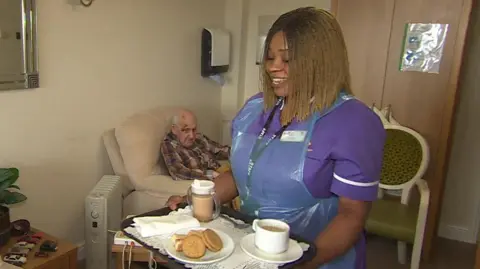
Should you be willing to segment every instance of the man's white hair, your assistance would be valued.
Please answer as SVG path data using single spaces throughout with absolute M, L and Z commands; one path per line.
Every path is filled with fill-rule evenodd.
M 182 119 L 183 114 L 190 114 L 196 119 L 195 115 L 192 111 L 188 110 L 179 110 L 181 111 L 177 111 L 173 117 L 172 115 L 171 122 L 172 126 L 180 124 Z
M 171 119 L 171 124 L 174 125 L 178 125 L 179 117 L 178 115 L 174 115 Z

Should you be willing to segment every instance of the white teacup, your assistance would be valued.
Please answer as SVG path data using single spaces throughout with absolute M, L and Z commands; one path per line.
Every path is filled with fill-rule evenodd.
M 288 224 L 282 221 L 273 219 L 255 219 L 253 222 L 252 227 L 255 232 L 255 246 L 259 249 L 267 253 L 272 254 L 278 254 L 287 251 L 289 243 L 289 236 L 290 228 Z

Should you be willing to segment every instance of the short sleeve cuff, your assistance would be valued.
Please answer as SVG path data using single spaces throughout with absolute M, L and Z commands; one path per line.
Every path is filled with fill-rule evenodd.
M 341 197 L 345 197 L 353 200 L 366 201 L 373 201 L 377 199 L 378 191 L 379 181 L 358 180 L 348 179 L 340 176 L 334 173 L 331 188 L 331 192 Z

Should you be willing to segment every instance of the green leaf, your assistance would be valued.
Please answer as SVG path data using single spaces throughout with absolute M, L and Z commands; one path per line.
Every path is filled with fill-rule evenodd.
M 0 191 L 4 190 L 8 188 L 15 183 L 19 176 L 19 170 L 16 168 L 0 168 Z
M 6 180 L 10 180 L 11 181 L 13 180 L 12 184 L 18 179 L 19 175 L 19 170 L 16 168 L 0 168 L 0 182 L 2 182 Z
M 17 185 L 12 185 L 7 188 L 11 188 L 15 189 L 20 190 L 20 187 Z
M 20 190 L 19 186 L 14 184 L 19 177 L 19 170 L 16 168 L 0 168 L 0 204 L 7 204 L 7 205 L 19 203 L 24 201 L 28 198 L 20 192 L 8 190 L 9 189 L 15 189 Z
M 16 204 L 24 201 L 28 198 L 26 196 L 18 192 L 13 192 L 6 190 L 4 190 L 2 194 L 3 197 L 2 198 L 0 201 L 0 203 L 7 204 L 7 205 Z
M 8 179 L 0 183 L 0 191 L 8 189 L 16 180 L 17 179 L 12 178 L 10 179 Z

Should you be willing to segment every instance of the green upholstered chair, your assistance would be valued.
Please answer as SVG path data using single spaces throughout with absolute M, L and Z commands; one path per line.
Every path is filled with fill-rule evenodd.
M 381 117 L 387 134 L 384 152 L 384 157 L 379 190 L 379 199 L 372 204 L 372 208 L 366 224 L 366 232 L 389 238 L 398 240 L 398 259 L 401 264 L 405 264 L 407 260 L 407 244 L 413 244 L 410 269 L 419 269 L 425 227 L 427 216 L 430 192 L 426 181 L 422 178 L 427 168 L 429 161 L 429 149 L 426 140 L 417 132 L 409 128 L 399 125 L 389 114 L 387 118 L 383 112 L 377 110 L 377 114 Z M 418 188 L 420 195 L 420 202 L 419 207 L 409 205 L 411 191 L 414 187 Z M 401 199 L 384 199 L 384 191 L 396 191 L 401 193 Z

